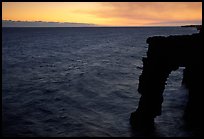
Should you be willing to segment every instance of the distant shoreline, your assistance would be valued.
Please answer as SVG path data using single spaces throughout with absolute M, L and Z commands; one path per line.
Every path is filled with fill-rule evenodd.
M 197 30 L 201 30 L 202 26 L 203 25 L 185 25 L 180 27 L 190 28 L 188 27 L 192 28 L 196 28 Z
M 184 26 L 180 26 L 183 27 L 199 27 L 203 25 L 182 25 Z

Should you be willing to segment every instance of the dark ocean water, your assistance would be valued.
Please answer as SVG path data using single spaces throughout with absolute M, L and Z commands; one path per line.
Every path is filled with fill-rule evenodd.
M 129 124 L 129 119 L 130 113 L 136 109 L 138 102 L 140 96 L 137 91 L 139 75 L 142 73 L 142 57 L 146 56 L 147 47 L 146 40 L 149 37 L 159 35 L 176 35 L 197 33 L 197 30 L 193 28 L 169 27 L 140 27 L 136 28 L 2 28 L 2 113 L 3 119 L 2 132 L 4 136 L 47 136 L 51 137 L 55 136 L 64 137 L 80 137 L 87 136 L 94 137 L 109 136 L 113 137 L 150 136 L 175 137 L 192 136 L 192 134 L 183 128 L 182 116 L 188 93 L 181 87 L 182 73 L 182 68 L 173 72 L 168 79 L 164 95 L 163 111 L 162 115 L 156 118 L 156 129 L 154 133 L 150 135 L 143 135 L 132 130 Z

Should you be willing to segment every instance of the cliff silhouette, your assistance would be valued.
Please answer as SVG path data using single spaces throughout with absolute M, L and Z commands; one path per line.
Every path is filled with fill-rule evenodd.
M 143 69 L 142 73 L 139 78 L 139 82 L 138 91 L 141 95 L 141 96 L 137 110 L 131 114 L 130 121 L 132 126 L 136 128 L 139 123 L 138 127 L 146 128 L 153 125 L 153 121 L 155 117 L 161 115 L 161 110 L 163 99 L 163 92 L 165 88 L 166 81 L 169 75 L 172 71 L 176 70 L 180 67 L 184 67 L 182 84 L 188 89 L 189 96 L 187 105 L 184 114 L 184 118 L 187 127 L 192 129 L 201 134 L 203 127 L 204 108 L 203 91 L 203 56 L 202 33 L 202 28 L 199 33 L 194 34 L 190 35 L 177 35 L 165 37 L 161 36 L 150 37 L 146 40 L 149 45 L 147 53 L 147 57 L 143 57 Z

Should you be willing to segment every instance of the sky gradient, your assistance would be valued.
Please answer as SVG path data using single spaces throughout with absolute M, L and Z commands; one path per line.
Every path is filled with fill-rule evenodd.
M 189 24 L 202 24 L 202 2 L 2 2 L 2 20 L 35 21 L 58 22 L 66 22 L 79 23 L 96 24 L 102 26 L 177 26 Z

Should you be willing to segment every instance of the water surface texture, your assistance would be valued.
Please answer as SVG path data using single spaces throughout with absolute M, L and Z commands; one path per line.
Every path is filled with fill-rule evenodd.
M 192 28 L 170 27 L 147 27 L 125 28 L 94 28 L 2 28 L 2 111 L 3 121 L 2 132 L 4 136 L 34 136 L 51 137 L 55 136 L 62 137 L 81 137 L 85 136 L 94 137 L 111 137 L 156 136 L 168 137 L 181 136 L 191 136 L 191 133 L 183 128 L 182 116 L 188 93 L 181 88 L 182 72 L 182 68 L 173 72 L 168 79 L 164 95 L 163 111 L 162 116 L 156 118 L 156 131 L 151 135 L 142 135 L 132 130 L 129 124 L 129 116 L 137 107 L 140 95 L 137 91 L 139 80 L 139 76 L 142 71 L 142 57 L 146 56 L 147 49 L 146 38 L 153 36 L 162 35 L 166 36 L 171 35 L 177 35 L 197 33 L 197 30 Z

